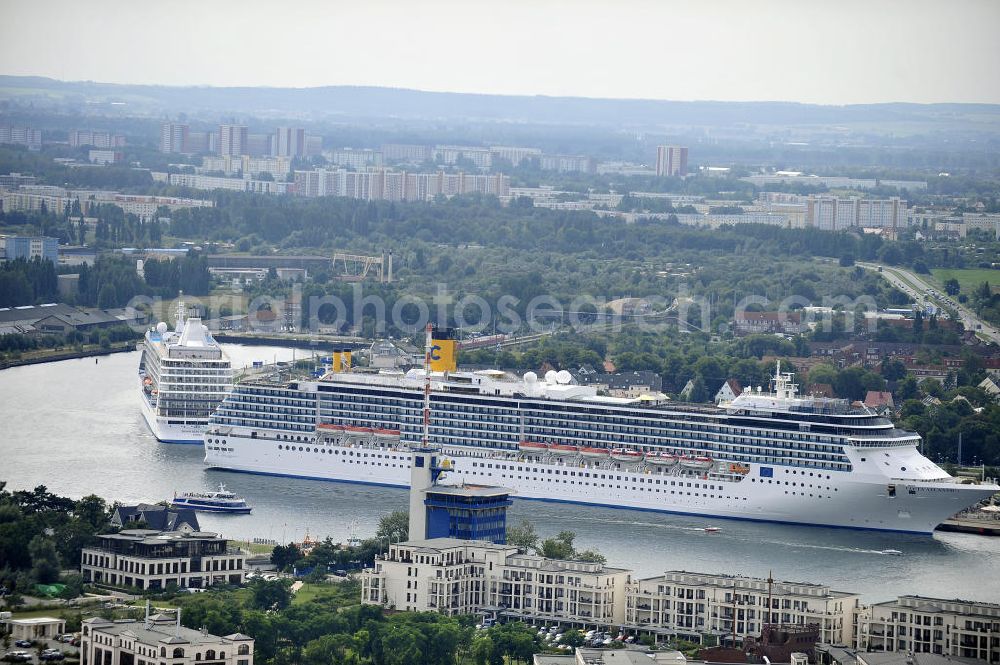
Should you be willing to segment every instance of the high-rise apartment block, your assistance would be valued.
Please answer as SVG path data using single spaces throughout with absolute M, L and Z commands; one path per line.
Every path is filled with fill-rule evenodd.
M 571 172 L 592 173 L 596 173 L 596 160 L 590 156 L 570 155 L 542 155 L 540 159 L 540 168 L 543 170 L 549 170 L 561 172 Z
M 466 160 L 470 162 L 478 168 L 489 168 L 492 163 L 492 154 L 490 149 L 481 147 L 471 146 L 438 145 L 433 148 L 432 155 L 433 160 L 439 163 L 447 165 L 453 165 Z
M 31 150 L 40 150 L 42 141 L 40 130 L 28 127 L 0 126 L 0 144 L 6 144 L 23 145 L 27 147 Z
M 515 167 L 519 167 L 523 162 L 534 159 L 540 160 L 542 153 L 540 149 L 536 148 L 502 146 L 494 146 L 490 148 L 490 152 L 493 159 L 497 158 L 509 161 Z
M 74 130 L 69 133 L 69 144 L 74 147 L 87 146 L 92 146 L 98 149 L 110 149 L 124 147 L 126 143 L 125 136 L 118 134 L 113 134 L 107 131 L 78 129 Z
M 687 174 L 688 148 L 684 146 L 665 145 L 657 146 L 656 165 L 655 171 L 657 176 L 663 177 L 672 176 L 683 176 Z
M 330 154 L 330 161 L 335 165 L 349 167 L 355 169 L 362 169 L 366 167 L 378 167 L 383 165 L 383 156 L 381 152 L 368 149 L 357 149 L 345 148 L 332 151 Z
M 219 152 L 220 156 L 239 156 L 246 154 L 248 146 L 248 128 L 244 125 L 222 124 L 219 128 Z
M 387 163 L 396 163 L 401 162 L 413 164 L 419 164 L 431 160 L 432 149 L 428 146 L 408 144 L 383 144 L 381 147 L 383 158 Z
M 878 199 L 841 198 L 833 196 L 809 196 L 806 202 L 806 225 L 825 230 L 841 230 L 849 228 L 870 228 L 893 229 L 906 227 L 908 223 L 907 202 L 897 197 Z
M 311 197 L 326 196 L 336 196 L 368 200 L 423 201 L 432 199 L 438 195 L 450 196 L 473 193 L 479 193 L 501 197 L 510 195 L 510 177 L 502 174 L 479 175 L 460 173 L 412 173 L 379 169 L 359 171 L 349 171 L 342 169 L 315 169 L 311 171 L 295 171 L 295 192 L 299 195 Z
M 160 152 L 165 153 L 183 153 L 188 152 L 188 138 L 190 127 L 186 124 L 168 122 L 161 125 L 160 146 Z
M 289 127 L 277 127 L 272 145 L 273 155 L 279 157 L 301 158 L 305 155 L 306 143 L 305 130 L 301 128 Z

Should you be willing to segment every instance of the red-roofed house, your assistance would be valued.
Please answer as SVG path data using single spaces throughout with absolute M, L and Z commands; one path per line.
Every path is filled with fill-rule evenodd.
M 878 412 L 884 415 L 894 410 L 894 401 L 891 393 L 884 391 L 868 391 L 864 403 L 865 406 Z

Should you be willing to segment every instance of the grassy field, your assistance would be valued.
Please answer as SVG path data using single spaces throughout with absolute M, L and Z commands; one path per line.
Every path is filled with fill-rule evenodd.
M 953 278 L 959 281 L 962 293 L 969 294 L 983 282 L 989 282 L 994 291 L 1000 289 L 1000 270 L 984 269 L 958 269 L 936 268 L 931 271 L 935 279 L 942 287 L 945 281 Z

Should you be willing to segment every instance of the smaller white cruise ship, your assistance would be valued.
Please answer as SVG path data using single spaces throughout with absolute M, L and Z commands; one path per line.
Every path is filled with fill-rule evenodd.
M 170 331 L 166 323 L 162 322 L 145 334 L 139 368 L 140 395 L 143 415 L 151 431 L 160 442 L 200 444 L 210 416 L 233 387 L 233 374 L 230 360 L 199 318 L 184 319 L 184 305 L 179 303 L 175 331 Z

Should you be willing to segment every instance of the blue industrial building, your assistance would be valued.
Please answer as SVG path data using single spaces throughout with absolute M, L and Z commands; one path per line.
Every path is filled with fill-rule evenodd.
M 35 237 L 29 236 L 0 235 L 0 258 L 12 261 L 21 258 L 28 260 L 37 257 L 49 260 L 58 265 L 58 238 L 42 236 Z

